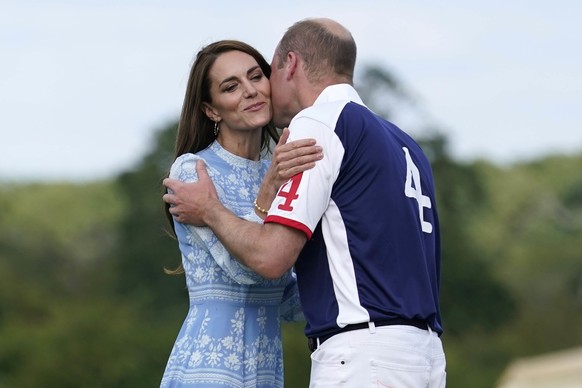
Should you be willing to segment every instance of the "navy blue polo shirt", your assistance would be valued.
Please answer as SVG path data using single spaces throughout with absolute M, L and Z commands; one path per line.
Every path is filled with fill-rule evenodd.
M 312 169 L 297 175 L 282 186 L 270 209 L 265 222 L 275 222 L 301 230 L 307 235 L 308 240 L 295 265 L 302 305 L 307 322 L 305 332 L 308 337 L 318 337 L 352 324 L 397 318 L 426 320 L 434 332 L 442 333 L 439 304 L 440 252 L 439 228 L 432 173 L 429 161 L 415 141 L 396 126 L 373 113 L 363 103 L 354 88 L 346 84 L 328 86 L 311 107 L 305 109 L 295 116 L 290 125 L 290 139 L 315 138 L 324 151 L 324 158 Z

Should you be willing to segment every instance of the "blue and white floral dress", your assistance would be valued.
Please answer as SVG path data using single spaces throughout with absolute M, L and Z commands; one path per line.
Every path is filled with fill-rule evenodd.
M 280 321 L 292 321 L 303 320 L 294 274 L 290 271 L 277 280 L 268 280 L 253 272 L 233 258 L 209 228 L 192 226 L 175 222 L 175 228 L 181 253 L 190 302 L 189 311 L 172 349 L 161 383 L 161 387 L 262 387 L 266 388 L 283 387 L 283 364 Z M 175 160 L 169 176 L 187 182 L 197 181 L 196 166 L 197 159 L 203 159 L 222 203 L 239 217 L 258 223 L 263 221 L 254 213 L 253 202 L 270 162 L 266 160 L 253 161 L 239 157 L 225 150 L 216 141 L 205 149 L 195 154 L 184 154 Z

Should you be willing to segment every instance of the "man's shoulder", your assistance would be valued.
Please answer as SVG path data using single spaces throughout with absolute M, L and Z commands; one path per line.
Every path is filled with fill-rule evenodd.
M 347 105 L 351 102 L 347 100 L 339 100 L 335 101 L 331 101 L 317 104 L 304 109 L 294 117 L 294 121 L 304 118 L 319 121 L 331 127 L 335 126 L 337 119 Z

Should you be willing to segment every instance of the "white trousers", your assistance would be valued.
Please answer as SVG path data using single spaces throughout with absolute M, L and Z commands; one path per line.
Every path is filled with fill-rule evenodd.
M 437 334 L 430 330 L 424 330 L 411 326 L 400 325 L 376 327 L 371 324 L 370 328 L 345 332 L 333 336 L 319 346 L 311 355 L 312 364 L 310 382 L 310 388 L 334 387 L 359 388 L 371 387 L 376 388 L 441 388 L 446 386 L 446 362 L 442 343 Z

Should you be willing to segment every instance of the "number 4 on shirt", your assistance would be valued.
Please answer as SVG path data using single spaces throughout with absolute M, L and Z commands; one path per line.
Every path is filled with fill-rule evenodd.
M 424 220 L 424 208 L 431 208 L 431 201 L 429 197 L 422 194 L 421 178 L 419 170 L 412 159 L 407 148 L 403 147 L 406 159 L 406 171 L 407 169 L 405 187 L 404 193 L 407 197 L 416 199 L 418 204 L 419 211 L 419 215 L 422 231 L 426 233 L 432 233 L 432 225 L 428 222 Z
M 278 205 L 278 209 L 286 211 L 291 211 L 294 209 L 291 205 L 294 200 L 298 199 L 299 195 L 297 193 L 299 186 L 303 173 L 299 173 L 293 177 L 281 187 L 277 195 L 286 199 L 284 203 Z M 286 188 L 289 191 L 285 191 Z

